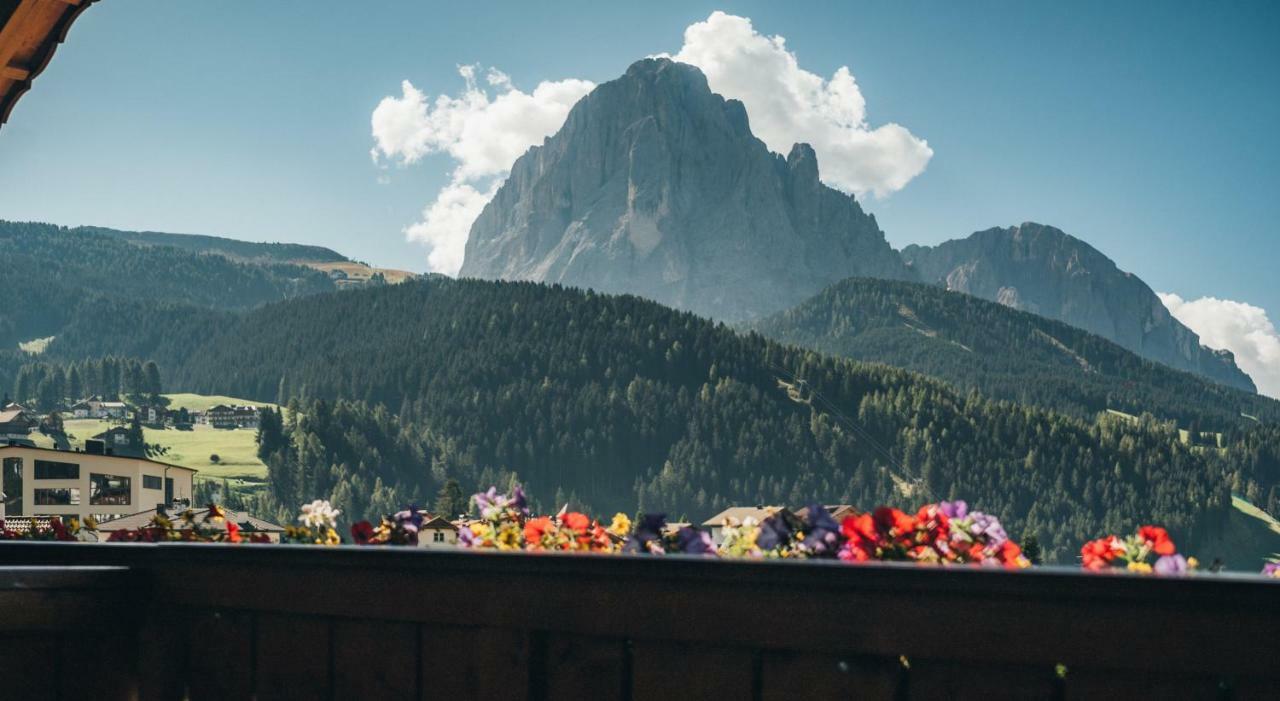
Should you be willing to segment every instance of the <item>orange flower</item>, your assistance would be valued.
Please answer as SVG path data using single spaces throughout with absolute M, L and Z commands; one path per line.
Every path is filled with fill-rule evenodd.
M 577 512 L 568 512 L 563 518 L 563 523 L 569 528 L 579 533 L 585 533 L 590 523 L 590 519 L 584 514 Z
M 1146 543 L 1157 555 L 1171 555 L 1175 553 L 1176 549 L 1174 544 L 1169 537 L 1166 529 L 1156 526 L 1147 525 L 1139 528 L 1138 534 L 1140 539 Z
M 226 528 L 229 542 L 240 543 L 242 539 L 239 533 L 241 527 L 233 521 L 228 520 L 226 523 Z
M 530 518 L 524 526 L 524 537 L 527 545 L 531 546 L 540 547 L 543 536 L 549 531 L 553 530 L 555 527 L 550 518 L 546 517 Z

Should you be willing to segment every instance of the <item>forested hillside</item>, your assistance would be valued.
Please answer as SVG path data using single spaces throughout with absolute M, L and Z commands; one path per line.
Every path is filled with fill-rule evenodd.
M 751 327 L 772 338 L 831 354 L 903 367 L 943 379 L 964 390 L 976 389 L 991 397 L 1047 407 L 1086 418 L 1110 408 L 1132 414 L 1150 413 L 1194 430 L 1228 431 L 1253 424 L 1242 413 L 1270 422 L 1280 422 L 1280 401 L 1222 385 L 1148 360 L 1106 339 L 1062 323 L 937 286 L 854 277 L 831 286 L 795 308 L 756 323 Z
M 168 246 L 135 244 L 106 235 L 45 224 L 0 221 L 0 279 L 4 280 L 4 303 L 0 307 L 0 347 L 7 348 L 31 339 L 57 335 L 87 305 L 106 299 L 152 304 L 188 304 L 223 309 L 247 309 L 267 302 L 335 289 L 326 274 L 300 266 L 285 264 L 251 264 L 234 261 L 220 255 L 205 255 Z
M 223 393 L 263 400 L 298 400 L 301 415 L 332 416 L 321 426 L 288 427 L 272 473 L 295 477 L 276 486 L 285 501 L 348 492 L 368 501 L 377 482 L 398 499 L 430 496 L 450 477 L 470 488 L 516 473 L 545 505 L 569 497 L 598 510 L 660 509 L 701 520 L 728 504 L 826 502 L 868 504 L 960 496 L 1002 515 L 1017 533 L 1036 532 L 1052 556 L 1069 557 L 1068 548 L 1099 532 L 1126 530 L 1139 521 L 1159 521 L 1192 542 L 1224 521 L 1230 502 L 1229 471 L 1214 454 L 1181 445 L 1172 426 L 1155 422 L 1093 421 L 968 394 L 910 372 L 830 357 L 768 341 L 648 301 L 532 284 L 431 279 L 399 285 L 297 299 L 234 315 L 136 309 L 129 326 L 159 332 L 94 334 L 98 353 L 148 357 L 171 369 L 170 389 Z M 53 342 L 49 354 L 75 353 L 75 333 Z M 402 431 L 409 447 L 379 448 L 388 432 Z M 348 399 L 333 413 L 313 402 Z
M 206 235 L 126 231 L 107 228 L 86 226 L 70 229 L 74 233 L 96 234 L 144 245 L 162 245 L 200 253 L 215 253 L 235 259 L 256 262 L 275 262 L 286 263 L 300 261 L 324 263 L 348 261 L 345 256 L 328 248 L 304 244 L 251 242 Z

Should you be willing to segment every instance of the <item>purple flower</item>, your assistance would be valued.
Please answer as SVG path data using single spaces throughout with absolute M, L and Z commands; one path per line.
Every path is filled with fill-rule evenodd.
M 756 543 L 763 550 L 771 550 L 790 541 L 791 534 L 790 527 L 779 517 L 775 515 L 765 518 L 760 524 Z
M 998 547 L 1008 540 L 1007 534 L 996 517 L 980 512 L 974 512 L 970 515 L 971 519 L 970 532 L 974 537 L 985 537 L 989 546 Z M 964 502 L 959 502 L 962 506 Z
M 1269 577 L 1273 577 L 1280 578 L 1280 562 L 1269 562 L 1264 565 L 1262 572 L 1262 575 Z
M 513 487 L 509 500 L 509 506 L 517 511 L 523 516 L 529 516 L 529 511 L 527 505 L 527 498 L 521 486 L 518 484 Z
M 666 514 L 643 514 L 636 525 L 632 535 L 628 538 L 623 547 L 624 551 L 630 553 L 638 553 L 647 552 L 660 553 L 664 551 L 662 546 L 663 532 L 666 525 Z
M 812 555 L 831 557 L 835 556 L 840 534 L 840 526 L 822 505 L 815 503 L 808 506 L 806 529 L 807 534 L 802 543 L 804 549 Z
M 1173 576 L 1186 574 L 1189 570 L 1188 562 L 1184 556 L 1180 554 L 1166 555 L 1159 558 L 1154 565 L 1153 570 L 1158 575 L 1166 575 Z
M 956 500 L 954 501 L 943 501 L 938 504 L 939 510 L 950 519 L 964 519 L 968 513 L 967 503 L 963 500 Z
M 400 528 L 409 533 L 417 534 L 423 518 L 415 504 L 405 509 L 394 514 L 393 519 Z
M 693 555 L 716 555 L 716 550 L 709 533 L 687 526 L 680 529 L 677 533 L 677 541 L 680 552 Z

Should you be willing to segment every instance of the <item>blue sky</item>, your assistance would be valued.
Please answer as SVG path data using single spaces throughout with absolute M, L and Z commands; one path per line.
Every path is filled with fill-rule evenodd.
M 1162 292 L 1233 299 L 1280 313 L 1278 164 L 1280 160 L 1280 3 L 1252 3 L 511 3 L 476 12 L 466 3 L 184 2 L 117 0 L 94 5 L 74 26 L 68 42 L 0 131 L 0 217 L 322 244 L 378 265 L 425 270 L 426 250 L 403 235 L 450 178 L 451 159 L 433 154 L 408 167 L 379 168 L 371 160 L 371 111 L 406 79 L 429 97 L 460 92 L 459 63 L 498 67 L 525 91 L 545 80 L 615 78 L 642 55 L 680 51 L 684 29 L 717 9 L 750 18 L 759 33 L 784 36 L 802 68 L 827 78 L 846 65 L 858 82 L 871 126 L 897 122 L 934 151 L 925 171 L 890 196 L 862 198 L 895 246 L 935 242 L 1026 220 L 1053 224 L 1090 242 Z

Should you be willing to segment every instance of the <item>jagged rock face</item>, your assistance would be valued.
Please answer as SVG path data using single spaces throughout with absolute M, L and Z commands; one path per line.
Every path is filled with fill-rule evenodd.
M 466 277 L 541 281 L 637 295 L 729 322 L 754 318 L 792 306 L 832 282 L 852 276 L 908 279 L 908 271 L 877 225 L 853 198 L 819 183 L 817 157 L 807 144 L 797 144 L 784 160 L 752 135 L 744 105 L 712 93 L 698 68 L 664 59 L 646 59 L 633 64 L 623 77 L 600 86 L 573 107 L 561 131 L 517 159 L 510 176 L 472 226 L 460 275 Z
M 1052 227 L 1027 222 L 1019 226 L 978 232 L 965 239 L 949 241 L 934 247 L 908 246 L 901 256 L 922 280 L 1047 317 L 1057 319 L 1103 336 L 1145 357 L 1238 388 L 1257 391 L 1251 379 L 1236 366 L 1232 354 L 1203 347 L 1197 335 L 1173 317 L 1149 286 L 1135 275 L 1120 270 L 1114 262 L 1088 244 Z

